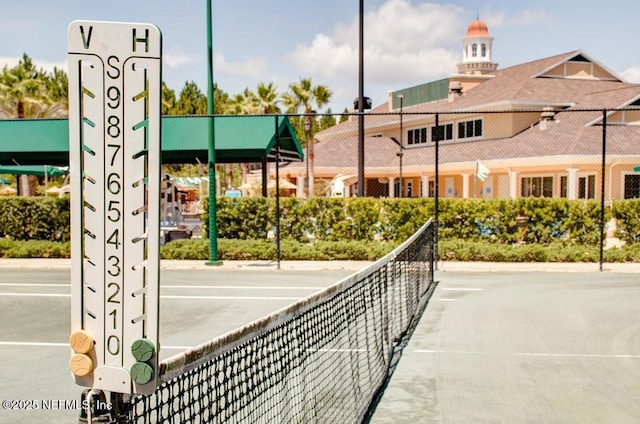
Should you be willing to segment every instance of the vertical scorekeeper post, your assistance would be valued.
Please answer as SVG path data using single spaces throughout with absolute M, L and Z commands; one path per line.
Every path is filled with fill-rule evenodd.
M 73 21 L 68 29 L 69 93 L 69 141 L 71 179 L 72 289 L 72 324 L 70 370 L 78 385 L 111 392 L 149 394 L 156 388 L 158 375 L 159 275 L 159 233 L 161 142 L 161 80 L 162 38 L 158 27 L 148 24 L 86 21 Z

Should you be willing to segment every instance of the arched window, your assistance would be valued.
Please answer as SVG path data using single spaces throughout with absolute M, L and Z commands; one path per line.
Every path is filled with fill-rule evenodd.
M 477 44 L 474 43 L 472 46 L 472 57 L 477 57 L 477 55 L 478 51 L 477 53 L 478 48 Z
M 481 55 L 482 57 L 486 57 L 487 55 L 487 51 L 486 44 L 483 43 L 481 46 Z

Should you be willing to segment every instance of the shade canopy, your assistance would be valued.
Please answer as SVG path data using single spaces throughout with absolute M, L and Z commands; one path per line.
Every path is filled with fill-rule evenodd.
M 62 167 L 46 165 L 26 165 L 22 166 L 12 165 L 0 165 L 0 174 L 23 175 L 32 175 L 41 177 L 45 176 L 54 177 L 65 175 L 68 171 L 68 167 Z
M 213 116 L 216 151 L 216 163 L 241 163 L 269 161 L 276 161 L 276 140 L 278 140 L 281 161 L 302 161 L 303 153 L 299 141 L 287 116 L 261 115 L 218 115 Z M 0 120 L 0 164 L 39 165 L 68 165 L 69 149 L 69 127 L 67 119 L 40 119 L 36 120 Z M 162 121 L 162 163 L 206 163 L 208 159 L 208 116 L 163 116 Z

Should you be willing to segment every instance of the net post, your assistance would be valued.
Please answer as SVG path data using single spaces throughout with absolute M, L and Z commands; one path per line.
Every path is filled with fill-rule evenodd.
M 129 412 L 131 409 L 131 404 L 126 400 L 130 400 L 130 395 L 125 398 L 125 394 L 114 392 L 105 392 L 101 390 L 92 389 L 88 389 L 82 392 L 80 403 L 80 415 L 78 421 L 79 424 L 101 423 L 116 424 L 125 423 L 129 422 Z

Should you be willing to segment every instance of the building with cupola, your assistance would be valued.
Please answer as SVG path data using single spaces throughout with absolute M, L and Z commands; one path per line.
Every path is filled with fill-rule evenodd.
M 365 119 L 365 195 L 378 197 L 429 197 L 435 195 L 436 147 L 438 143 L 438 193 L 440 197 L 473 198 L 563 197 L 569 199 L 600 199 L 603 195 L 606 201 L 640 196 L 640 129 L 640 85 L 627 83 L 614 72 L 582 50 L 571 51 L 501 69 L 493 60 L 494 41 L 485 22 L 478 19 L 470 23 L 462 40 L 461 61 L 448 77 L 389 92 L 388 101 L 370 110 Z M 358 119 L 354 116 L 349 120 L 316 134 L 313 167 L 317 186 L 324 182 L 326 196 L 347 197 L 357 194 L 358 134 Z M 282 169 L 280 173 L 298 185 L 298 195 L 303 195 L 307 163 L 293 163 Z M 606 161 L 602 163 L 603 141 L 606 141 Z

